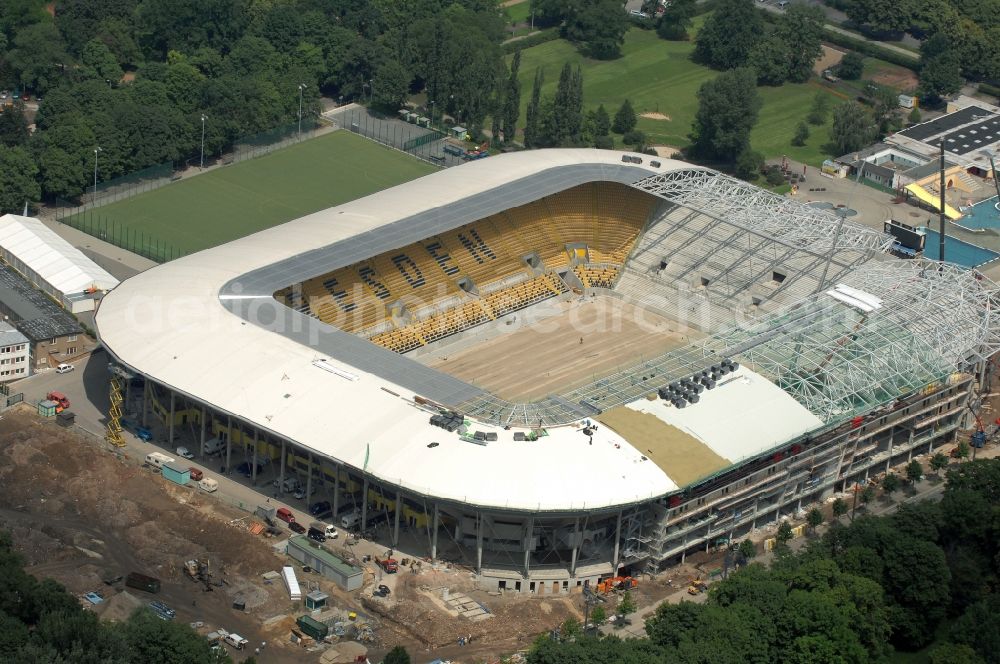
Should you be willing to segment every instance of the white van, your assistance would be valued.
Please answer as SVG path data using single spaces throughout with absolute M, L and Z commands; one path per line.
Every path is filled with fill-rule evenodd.
M 209 456 L 221 453 L 225 450 L 225 443 L 217 438 L 212 438 L 205 441 L 202 446 L 202 453 Z
M 217 480 L 210 478 L 204 478 L 197 483 L 198 487 L 202 490 L 209 493 L 214 492 L 218 489 L 218 484 Z
M 292 476 L 290 477 L 285 477 L 283 491 L 287 493 L 292 493 L 302 488 L 300 481 L 297 477 Z M 276 478 L 272 483 L 275 488 L 279 488 L 281 484 L 280 480 Z
M 224 641 L 239 651 L 249 644 L 249 641 L 238 634 L 234 633 L 229 633 L 224 636 Z
M 343 529 L 348 530 L 360 523 L 361 519 L 361 513 L 355 509 L 344 514 L 341 518 L 341 525 Z
M 145 463 L 156 468 L 160 468 L 164 465 L 175 461 L 175 459 L 159 452 L 152 452 L 152 453 L 145 455 Z

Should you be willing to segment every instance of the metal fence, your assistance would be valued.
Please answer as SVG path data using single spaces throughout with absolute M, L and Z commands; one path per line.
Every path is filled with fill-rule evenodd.
M 121 177 L 98 183 L 96 189 L 90 188 L 76 202 L 57 199 L 54 207 L 55 217 L 60 222 L 119 247 L 158 262 L 164 262 L 182 256 L 185 252 L 167 242 L 100 213 L 100 207 L 143 194 L 184 178 L 186 170 L 196 167 L 200 162 L 200 154 L 184 161 L 178 169 L 168 162 L 149 167 Z M 262 156 L 301 141 L 316 137 L 332 126 L 327 121 L 315 117 L 303 120 L 300 134 L 298 122 L 280 126 L 268 131 L 241 138 L 234 143 L 232 150 L 205 162 L 211 167 L 221 167 Z
M 323 116 L 340 127 L 388 147 L 401 151 L 438 166 L 448 167 L 464 163 L 460 156 L 444 152 L 444 148 L 447 143 L 447 135 L 438 129 L 419 125 L 396 118 L 381 117 L 372 113 L 366 108 L 354 105 L 326 112 Z

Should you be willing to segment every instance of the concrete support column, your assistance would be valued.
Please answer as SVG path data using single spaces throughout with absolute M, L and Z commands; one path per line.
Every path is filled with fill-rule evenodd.
M 437 539 L 439 523 L 439 511 L 438 504 L 434 502 L 433 509 L 431 539 L 431 560 L 432 562 L 436 560 L 437 550 Z
M 252 457 L 251 478 L 252 485 L 256 487 L 256 482 L 258 459 L 258 451 L 259 433 L 258 429 L 254 428 L 253 451 Z
M 141 412 L 141 423 L 143 427 L 148 427 L 148 410 L 151 392 L 150 382 L 147 378 L 143 384 L 143 392 Z
M 168 429 L 168 447 L 173 447 L 174 437 L 175 404 L 175 394 L 172 389 L 170 392 L 170 405 Z
M 307 453 L 307 470 L 306 493 L 306 500 L 307 508 L 310 503 L 312 492 L 313 464 L 311 451 Z
M 286 450 L 286 441 L 282 440 L 281 447 L 281 453 L 279 477 L 279 495 L 283 489 L 285 476 L 286 458 L 287 455 Z
M 367 500 L 369 485 L 369 481 L 366 476 L 363 483 L 362 500 L 361 523 L 361 530 L 363 534 L 366 529 L 367 521 Z
M 477 561 L 476 568 L 477 574 L 482 574 L 483 541 L 483 524 L 484 516 L 481 512 L 477 512 Z
M 332 509 L 334 520 L 335 522 L 339 509 L 339 479 L 340 467 L 338 463 L 334 463 L 334 475 L 333 494 Z
M 393 548 L 398 547 L 400 517 L 401 515 L 403 498 L 401 493 L 397 491 L 396 496 L 395 505 L 394 522 L 391 540 Z
M 534 518 L 529 516 L 526 532 L 524 547 L 524 574 L 525 578 L 528 578 L 530 574 L 530 555 L 532 551 L 532 547 L 534 523 Z
M 573 541 L 573 545 L 571 551 L 571 557 L 570 574 L 571 578 L 576 578 L 576 571 L 579 547 L 579 542 L 580 538 L 579 531 L 579 517 L 576 517 L 574 523 L 574 528 L 573 532 L 574 536 Z
M 200 420 L 200 443 L 198 453 L 199 459 L 204 453 L 204 447 L 206 440 L 206 430 L 207 424 L 206 422 L 207 414 L 205 406 L 202 406 Z
M 226 462 L 225 466 L 227 475 L 231 475 L 231 457 L 232 435 L 232 423 L 231 416 L 227 416 L 226 443 Z
M 688 538 L 688 534 L 684 534 L 682 541 L 682 548 L 681 563 L 683 564 L 686 559 L 686 547 Z
M 612 575 L 617 576 L 620 559 L 620 543 L 622 523 L 622 512 L 620 509 L 617 516 L 616 530 L 612 565 Z

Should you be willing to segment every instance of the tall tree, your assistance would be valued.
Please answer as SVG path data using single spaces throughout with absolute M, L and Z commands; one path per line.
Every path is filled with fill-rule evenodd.
M 624 134 L 633 130 L 637 122 L 636 114 L 629 100 L 625 99 L 615 115 L 612 128 L 615 132 Z
M 593 126 L 595 136 L 608 136 L 611 126 L 610 118 L 603 104 L 601 104 L 593 113 Z
M 0 113 L 0 145 L 11 147 L 27 143 L 29 136 L 29 127 L 25 113 L 25 106 L 23 101 L 19 99 Z
M 713 13 L 709 15 L 701 29 L 697 33 L 693 55 L 696 60 L 716 69 L 725 70 L 733 69 L 747 64 L 749 55 L 755 46 L 764 36 L 763 21 L 752 0 L 721 0 Z
M 544 75 L 543 71 L 540 67 L 536 69 L 530 100 L 526 110 L 526 123 L 524 131 L 525 146 L 531 148 L 538 147 L 538 136 L 540 116 L 540 110 L 541 89 L 544 82 Z
M 831 133 L 834 144 L 840 154 L 854 152 L 869 144 L 875 137 L 875 124 L 869 112 L 857 102 L 849 101 L 841 104 L 834 110 L 833 123 Z
M 921 53 L 919 79 L 919 88 L 921 96 L 928 102 L 932 104 L 940 103 L 941 98 L 955 93 L 959 91 L 964 82 L 961 73 L 961 65 L 958 54 L 953 50 L 951 40 L 942 33 L 938 33 L 924 42 L 921 46 Z
M 690 137 L 692 141 L 691 151 L 694 156 L 704 159 L 734 163 L 741 153 L 749 147 L 751 130 L 756 123 L 762 102 L 756 88 L 756 76 L 752 69 L 740 68 L 722 74 L 702 85 L 698 92 L 699 105 Z
M 520 101 L 521 87 L 519 79 L 519 71 L 521 60 L 521 49 L 517 49 L 512 59 L 506 85 L 504 99 L 502 130 L 505 138 L 505 142 L 513 143 L 516 137 L 516 132 L 520 111 Z
M 620 56 L 625 34 L 629 27 L 627 16 L 618 0 L 582 0 L 567 17 L 563 30 L 564 37 L 581 45 L 583 51 L 592 57 L 599 59 L 612 59 Z
M 840 77 L 846 80 L 858 80 L 861 76 L 863 72 L 864 62 L 864 56 L 856 51 L 850 51 L 844 55 L 836 70 Z
M 21 147 L 16 146 L 0 150 L 0 214 L 7 213 L 20 213 L 25 203 L 33 203 L 39 201 L 41 194 L 41 189 L 37 181 L 38 169 L 29 153 Z
M 657 34 L 664 39 L 678 41 L 687 41 L 689 37 L 688 31 L 691 27 L 696 8 L 696 0 L 675 0 L 666 7 L 657 24 Z
M 917 4 L 912 0 L 864 0 L 862 1 L 848 3 L 846 12 L 849 18 L 856 23 L 866 25 L 876 32 L 881 33 L 901 33 L 910 27 L 914 20 Z
M 788 79 L 794 82 L 805 82 L 811 75 L 814 62 L 822 55 L 823 26 L 825 21 L 825 15 L 820 7 L 801 4 L 791 4 L 780 17 L 775 30 L 775 35 L 785 43 L 788 57 Z

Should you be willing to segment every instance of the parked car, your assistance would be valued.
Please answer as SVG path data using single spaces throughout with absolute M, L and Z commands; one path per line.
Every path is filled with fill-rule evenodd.
M 252 477 L 253 473 L 251 468 L 252 464 L 249 462 L 244 462 L 235 467 L 237 473 L 246 477 Z M 257 464 L 257 474 L 261 473 L 263 471 L 263 467 L 261 464 Z
M 72 364 L 64 363 L 60 363 L 56 369 L 56 373 L 59 374 L 69 373 L 75 369 L 75 366 Z
M 327 512 L 331 511 L 332 507 L 330 501 L 318 501 L 309 506 L 309 513 L 315 516 Z
M 284 507 L 280 507 L 276 512 L 276 516 L 277 518 L 290 524 L 295 522 L 295 518 L 293 514 L 290 509 Z
M 306 532 L 306 528 L 297 522 L 292 522 L 288 524 L 290 530 L 298 534 L 302 534 Z
M 190 475 L 190 479 L 195 482 L 202 480 L 204 476 L 202 470 L 198 468 L 194 467 L 189 467 Z
M 185 459 L 189 460 L 194 458 L 194 455 L 185 447 L 181 446 L 176 448 L 175 453 L 179 456 Z
M 293 492 L 293 497 L 297 499 L 304 499 L 307 497 L 305 487 L 300 487 Z M 311 490 L 309 494 L 311 496 L 315 495 L 317 491 L 317 487 L 311 487 Z

